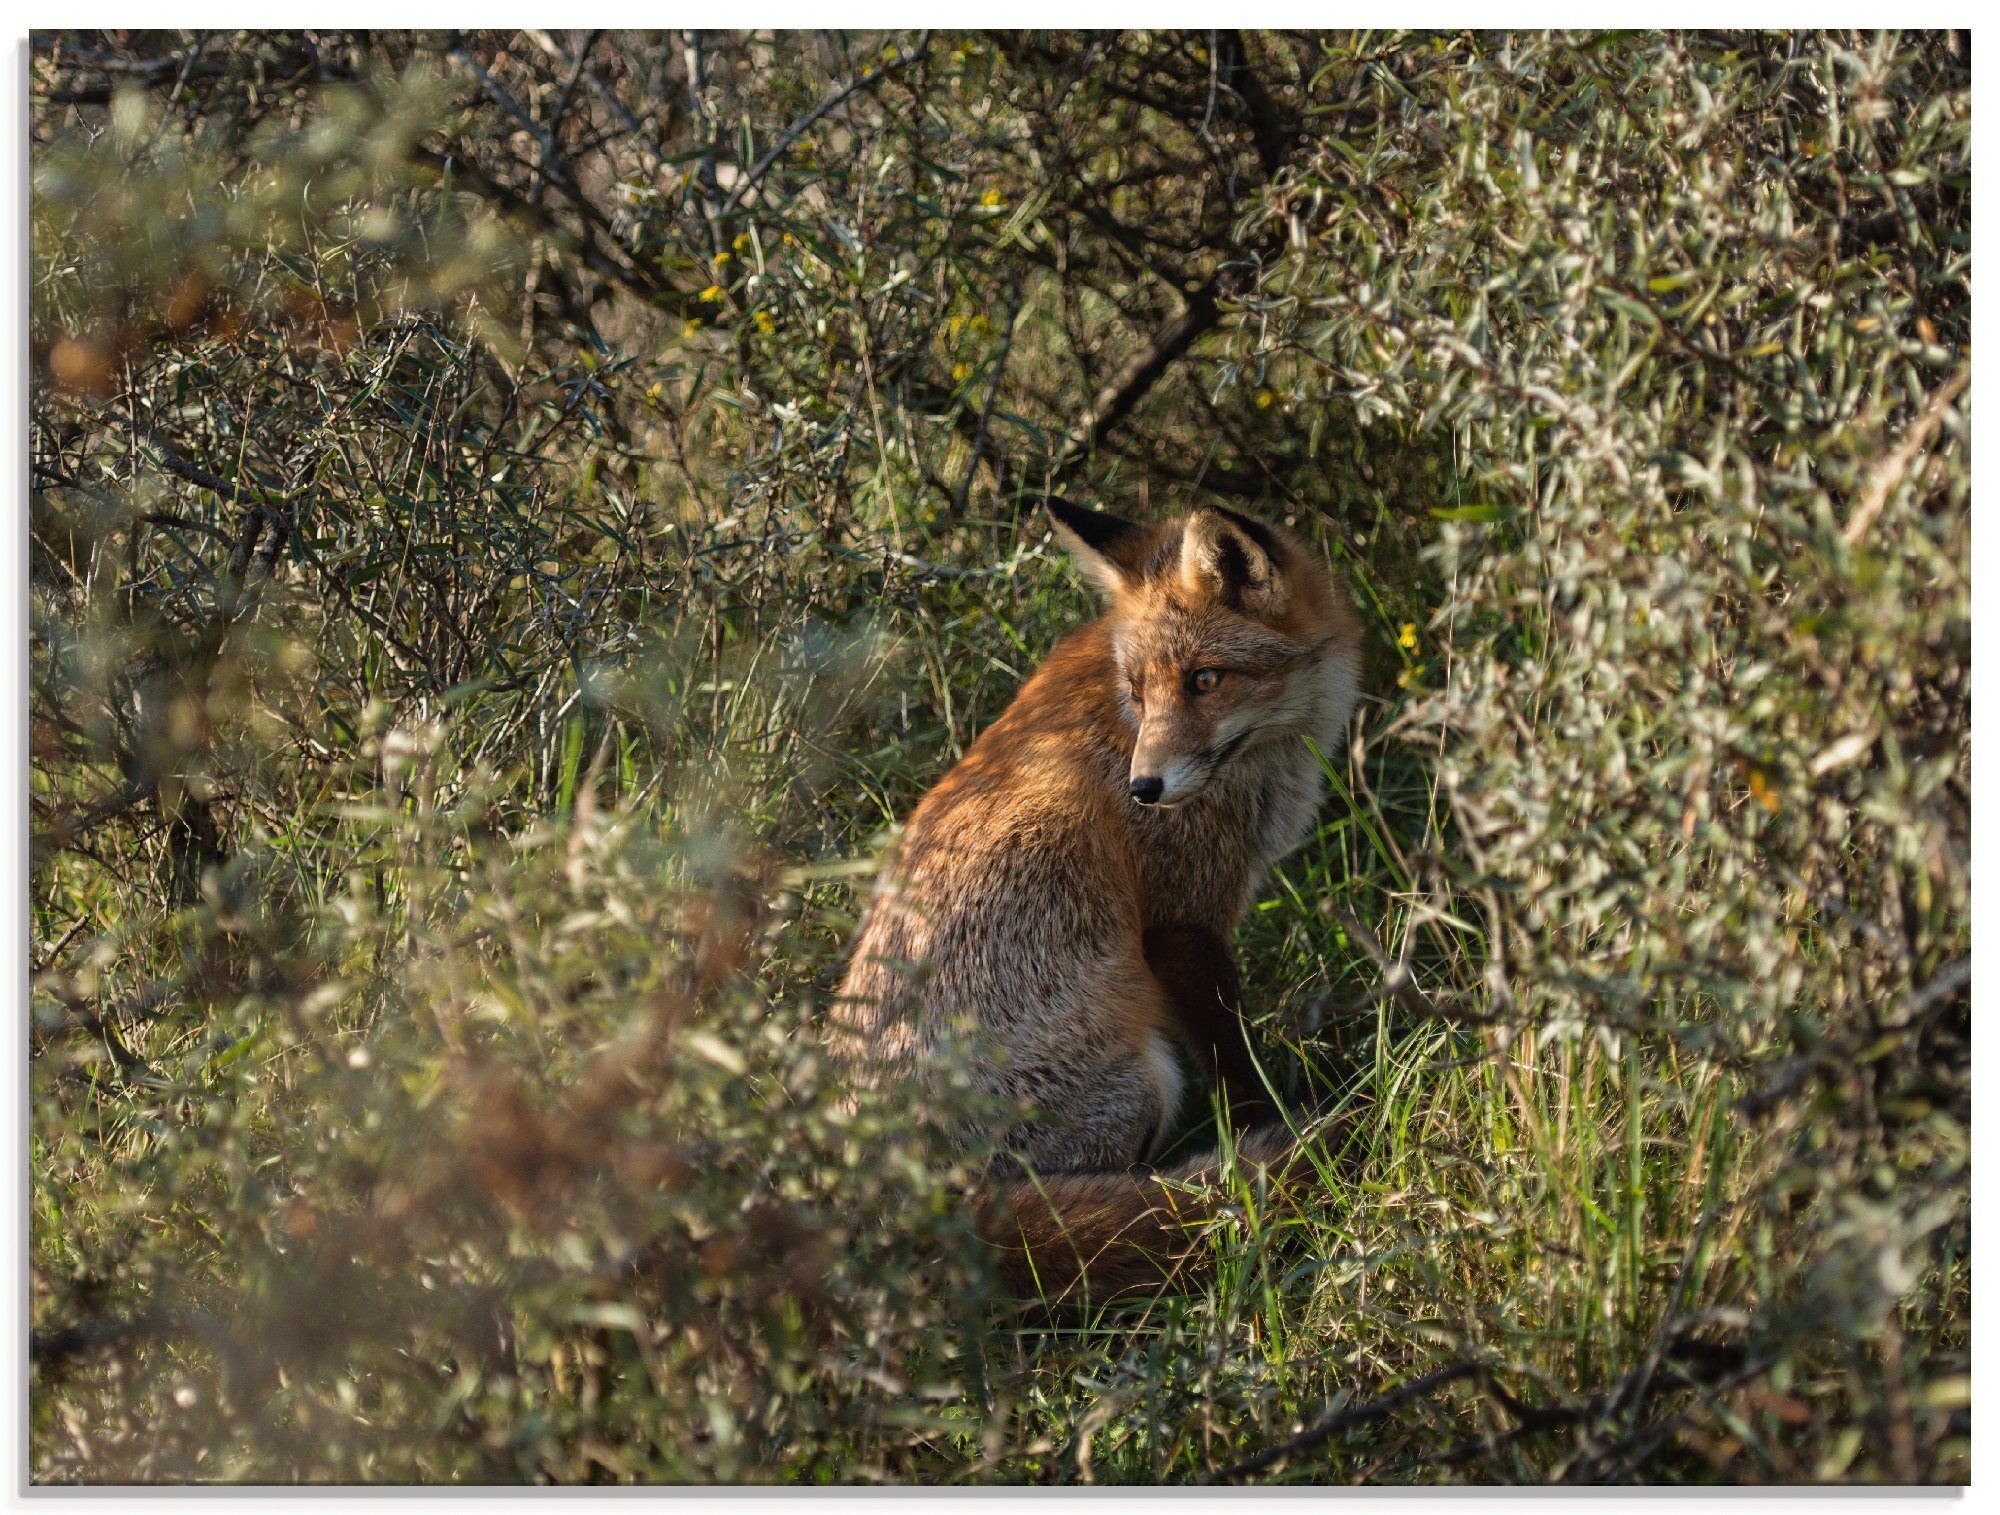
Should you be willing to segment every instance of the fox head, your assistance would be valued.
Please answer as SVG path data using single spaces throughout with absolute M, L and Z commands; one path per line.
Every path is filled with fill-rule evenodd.
M 1118 697 L 1135 732 L 1128 791 L 1140 805 L 1174 806 L 1196 797 L 1243 755 L 1271 742 L 1311 736 L 1327 749 L 1344 725 L 1358 694 L 1358 635 L 1351 608 L 1320 561 L 1289 533 L 1220 507 L 1205 507 L 1165 524 L 1139 524 L 1051 499 L 1048 505 L 1060 536 L 1109 601 Z

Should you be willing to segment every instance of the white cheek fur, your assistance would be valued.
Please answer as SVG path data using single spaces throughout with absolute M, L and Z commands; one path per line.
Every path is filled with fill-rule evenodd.
M 1359 650 L 1349 647 L 1330 651 L 1324 659 L 1296 674 L 1288 692 L 1288 701 L 1297 709 L 1300 724 L 1330 758 L 1359 697 Z

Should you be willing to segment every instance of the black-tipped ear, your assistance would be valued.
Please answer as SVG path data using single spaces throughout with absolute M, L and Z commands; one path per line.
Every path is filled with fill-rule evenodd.
M 1126 585 L 1141 575 L 1154 540 L 1154 528 L 1101 512 L 1085 509 L 1053 497 L 1044 501 L 1058 533 L 1079 564 L 1108 594 Z
M 1286 554 L 1280 538 L 1265 523 L 1223 506 L 1216 505 L 1209 507 L 1234 525 L 1274 563 L 1283 563 Z
M 1284 573 L 1284 551 L 1279 537 L 1261 523 L 1224 509 L 1209 506 L 1194 511 L 1183 528 L 1179 573 L 1190 592 L 1211 595 L 1224 604 L 1254 616 L 1280 615 L 1290 600 Z

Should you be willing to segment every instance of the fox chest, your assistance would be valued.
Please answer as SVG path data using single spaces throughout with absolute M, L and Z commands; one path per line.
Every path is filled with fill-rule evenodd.
M 1204 925 L 1226 937 L 1261 886 L 1270 868 L 1295 848 L 1310 830 L 1322 795 L 1320 775 L 1294 765 L 1243 774 L 1242 782 L 1172 811 L 1151 814 L 1142 840 L 1143 914 L 1147 925 L 1180 922 Z

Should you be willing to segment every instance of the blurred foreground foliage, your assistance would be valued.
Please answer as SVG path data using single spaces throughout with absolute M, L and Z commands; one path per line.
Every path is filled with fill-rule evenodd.
M 1969 52 L 1960 35 L 172 33 L 38 33 L 32 59 L 33 1467 L 37 1480 L 925 1481 L 1962 1480 L 1969 1470 Z M 1139 515 L 1218 497 L 1320 539 L 1373 627 L 1371 701 L 1316 838 L 1285 866 L 1240 943 L 1272 1075 L 1290 1095 L 1348 1103 L 1337 1185 L 1294 1221 L 1246 1213 L 1218 1236 L 1215 1286 L 1190 1298 L 1051 1324 L 997 1302 L 965 1229 L 964 1174 L 931 1162 L 924 1110 L 836 1107 L 815 1050 L 814 1019 L 883 829 L 956 755 L 1087 602 L 1045 550 L 1033 501 L 1053 489 Z

